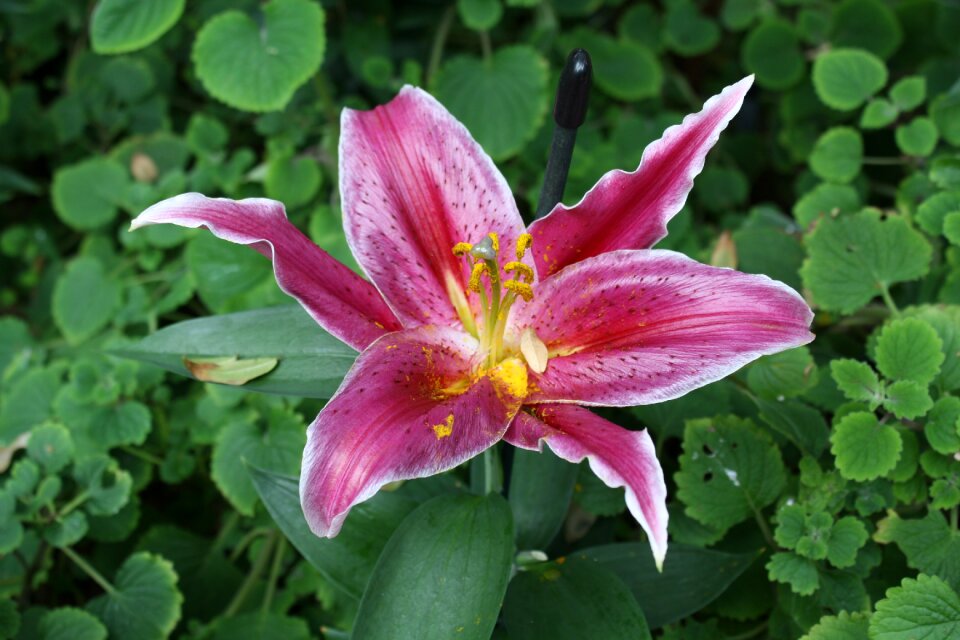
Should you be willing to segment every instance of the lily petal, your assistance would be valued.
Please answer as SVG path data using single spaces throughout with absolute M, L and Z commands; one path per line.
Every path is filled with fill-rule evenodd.
M 761 275 L 751 275 L 701 264 L 679 253 L 662 250 L 622 250 L 586 259 L 538 283 L 532 302 L 515 307 L 511 319 L 514 336 L 530 326 L 547 347 L 550 358 L 543 374 L 534 376 L 530 402 L 573 402 L 590 405 L 627 406 L 668 401 L 726 376 L 758 357 L 806 344 L 815 337 L 808 330 L 813 314 L 800 295 L 785 285 Z
M 209 198 L 197 193 L 186 193 L 160 202 L 148 208 L 131 222 L 131 230 L 153 224 L 168 223 L 190 228 L 206 227 L 217 237 L 238 244 L 248 245 L 273 261 L 275 277 L 281 289 L 297 300 L 322 327 L 354 348 L 361 350 L 385 333 L 399 329 L 400 324 L 374 287 L 318 247 L 289 222 L 282 204 L 274 200 L 253 198 L 238 201 L 222 198 Z
M 309 525 L 317 536 L 335 537 L 352 506 L 371 497 L 386 483 L 433 475 L 455 467 L 499 441 L 521 403 L 494 370 L 481 377 L 474 376 L 478 345 L 473 337 L 451 328 L 427 326 L 386 335 L 361 354 L 336 394 L 309 427 L 300 480 L 301 503 Z
M 340 145 L 340 181 L 345 231 L 354 255 L 406 327 L 428 324 L 459 325 L 458 316 L 451 300 L 451 286 L 462 296 L 470 274 L 465 261 L 451 253 L 455 242 L 477 243 L 491 232 L 497 233 L 503 250 L 511 252 L 524 227 L 509 186 L 491 160 L 465 129 L 438 101 L 420 89 L 405 86 L 391 102 L 367 112 L 345 109 L 342 115 Z
M 535 222 L 529 229 L 534 238 L 533 248 L 538 272 L 542 278 L 580 260 L 618 249 L 647 249 L 667 235 L 667 222 L 681 210 L 692 187 L 694 178 L 702 171 L 707 153 L 717 141 L 720 134 L 739 110 L 753 79 L 752 75 L 728 87 L 707 101 L 701 111 L 687 116 L 681 124 L 668 128 L 660 139 L 646 146 L 638 169 L 632 172 L 617 170 L 606 173 L 580 202 L 570 207 L 558 204 L 549 215 Z
M 627 508 L 648 535 L 657 566 L 661 568 L 666 553 L 668 513 L 666 507 L 666 488 L 663 471 L 657 459 L 654 445 L 647 431 L 631 431 L 618 426 L 578 406 L 552 404 L 531 406 L 532 414 L 525 411 L 519 412 L 504 437 L 507 442 L 522 448 L 540 450 L 543 442 L 560 457 L 575 464 L 587 457 L 592 470 L 606 485 L 614 488 L 625 487 Z

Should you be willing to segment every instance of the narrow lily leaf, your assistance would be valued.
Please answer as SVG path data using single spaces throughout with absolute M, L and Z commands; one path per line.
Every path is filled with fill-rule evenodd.
M 568 510 L 579 468 L 576 464 L 565 462 L 545 447 L 542 453 L 520 449 L 515 449 L 509 492 L 509 500 L 514 515 L 517 547 L 522 550 L 546 549 L 559 530 Z
M 489 640 L 493 631 L 509 579 L 513 549 L 513 525 L 509 505 L 500 495 L 491 494 L 486 496 L 454 495 L 438 497 L 422 505 L 407 517 L 391 538 L 380 557 L 361 602 L 352 636 L 353 640 L 390 639 L 426 640 L 455 638 L 466 640 Z
M 151 363 L 178 374 L 191 375 L 184 362 L 186 355 L 195 363 L 200 358 L 232 357 L 241 360 L 274 358 L 280 362 L 267 374 L 250 380 L 244 387 L 252 391 L 326 399 L 332 395 L 356 357 L 355 351 L 324 331 L 298 306 L 286 305 L 280 307 L 268 308 L 190 320 L 172 325 L 115 352 L 119 355 Z
M 184 357 L 183 361 L 184 365 L 196 379 L 204 381 L 236 386 L 243 385 L 272 371 L 278 364 L 278 358 L 249 358 L 241 359 L 235 356 L 219 356 L 215 357 Z
M 676 543 L 670 545 L 662 573 L 658 572 L 645 543 L 619 543 L 589 548 L 577 553 L 575 557 L 592 560 L 617 575 L 630 590 L 643 610 L 650 628 L 659 628 L 697 612 L 723 593 L 759 556 L 755 553 L 733 554 Z
M 569 560 L 543 564 L 520 573 L 511 581 L 504 607 L 504 620 L 511 640 L 539 640 L 543 638 L 554 640 L 580 640 L 584 638 L 628 638 L 632 640 L 649 640 L 651 636 L 642 610 L 626 585 L 609 569 L 587 558 L 576 557 Z M 650 556 L 648 549 L 638 550 L 638 555 Z
M 344 524 L 339 535 L 334 538 L 319 538 L 311 532 L 303 515 L 300 504 L 298 479 L 250 466 L 249 471 L 255 487 L 275 522 L 304 558 L 331 583 L 355 598 L 360 598 L 379 555 L 394 530 L 416 505 L 414 500 L 389 492 L 380 492 L 374 498 L 355 507 Z

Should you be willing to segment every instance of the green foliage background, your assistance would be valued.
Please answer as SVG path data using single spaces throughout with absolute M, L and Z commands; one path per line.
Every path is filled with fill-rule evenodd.
M 957 638 L 960 628 L 960 5 L 936 0 L 661 0 L 256 1 L 251 0 L 0 0 L 0 309 L 0 638 L 347 638 L 595 638 L 892 640 Z M 534 210 L 551 133 L 551 97 L 565 54 L 578 45 L 592 53 L 596 79 L 588 121 L 581 130 L 564 201 L 575 202 L 606 170 L 636 167 L 644 146 L 724 86 L 751 72 L 757 80 L 741 112 L 710 156 L 687 205 L 661 244 L 708 262 L 772 276 L 802 291 L 817 311 L 813 345 L 763 359 L 727 379 L 667 404 L 604 413 L 619 425 L 651 428 L 668 478 L 671 546 L 663 575 L 656 573 L 640 530 L 624 511 L 622 491 L 608 489 L 585 467 L 564 467 L 545 455 L 503 452 L 511 484 L 506 497 L 470 495 L 470 483 L 486 471 L 476 466 L 398 487 L 357 508 L 338 539 L 320 542 L 305 529 L 294 485 L 306 426 L 335 388 L 353 357 L 291 307 L 156 330 L 183 320 L 285 304 L 265 259 L 199 232 L 158 226 L 127 234 L 129 219 L 159 199 L 190 190 L 236 198 L 263 195 L 285 201 L 292 220 L 330 253 L 354 267 L 341 231 L 336 184 L 339 111 L 385 103 L 405 83 L 425 86 L 468 126 L 508 177 L 524 214 Z M 185 380 L 181 357 L 243 355 L 254 345 L 271 350 L 265 326 L 294 337 L 275 350 L 281 365 L 249 386 L 270 394 Z

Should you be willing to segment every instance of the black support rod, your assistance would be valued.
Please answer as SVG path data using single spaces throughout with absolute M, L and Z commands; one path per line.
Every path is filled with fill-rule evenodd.
M 592 66 L 589 54 L 583 49 L 579 48 L 571 51 L 561 74 L 558 86 L 554 111 L 555 127 L 544 180 L 541 190 L 535 218 L 540 218 L 548 213 L 561 201 L 569 170 L 576 138 L 577 130 L 583 123 L 585 119 L 592 82 Z

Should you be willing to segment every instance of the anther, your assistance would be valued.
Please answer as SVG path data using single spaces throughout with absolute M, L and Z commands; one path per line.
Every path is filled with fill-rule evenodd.
M 495 253 L 499 254 L 499 241 L 498 234 L 494 232 L 489 232 L 488 236 L 491 240 L 493 249 Z
M 516 254 L 517 260 L 522 260 L 526 252 L 532 244 L 532 235 L 528 233 L 523 233 L 518 236 L 516 243 Z
M 480 280 L 484 272 L 488 272 L 488 268 L 485 262 L 479 262 L 474 264 L 470 278 L 468 282 L 468 288 L 472 291 L 479 293 L 481 285 Z
M 472 248 L 471 244 L 464 242 L 458 242 L 453 246 L 452 251 L 455 256 L 461 257 L 465 255 L 470 252 Z
M 497 253 L 494 245 L 493 234 L 490 234 L 471 248 L 469 252 L 471 256 L 484 260 L 494 261 L 497 257 Z
M 532 288 L 529 284 L 512 280 L 503 282 L 503 286 L 528 302 L 533 299 L 533 292 Z
M 520 277 L 526 278 L 527 282 L 532 282 L 534 279 L 534 271 L 530 266 L 518 261 L 507 262 L 503 269 L 506 273 L 516 271 Z

